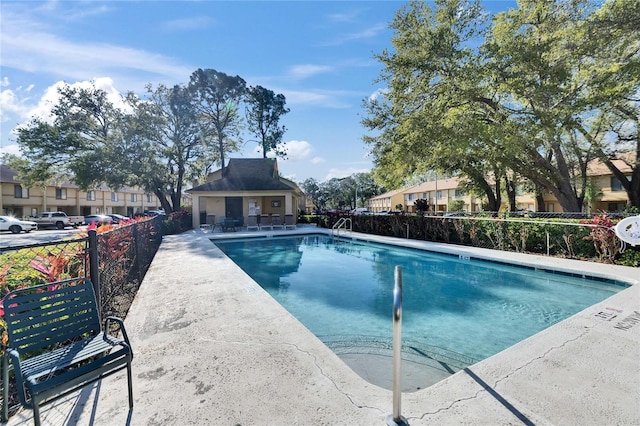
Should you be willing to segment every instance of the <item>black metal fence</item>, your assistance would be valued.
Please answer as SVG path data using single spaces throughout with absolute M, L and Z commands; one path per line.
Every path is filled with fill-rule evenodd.
M 82 277 L 90 277 L 96 290 L 96 295 L 102 319 L 111 316 L 125 317 L 140 285 L 162 241 L 163 229 L 163 217 L 157 216 L 146 220 L 115 228 L 103 233 L 98 233 L 94 230 L 78 238 L 47 243 L 0 248 L 0 295 L 4 295 L 16 288 L 28 287 L 69 278 Z M 0 308 L 0 356 L 4 356 L 7 343 L 4 319 L 4 312 Z M 18 408 L 14 383 L 11 379 L 10 384 L 10 414 Z M 0 389 L 4 386 L 0 374 Z

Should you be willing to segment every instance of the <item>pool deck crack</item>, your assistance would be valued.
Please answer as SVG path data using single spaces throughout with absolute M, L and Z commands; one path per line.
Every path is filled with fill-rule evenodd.
M 208 341 L 244 345 L 249 345 L 256 346 L 254 345 L 273 346 L 277 347 L 288 346 L 294 348 L 295 350 L 308 356 L 312 359 L 315 366 L 322 376 L 329 380 L 336 390 L 342 395 L 354 406 L 361 409 L 372 409 L 384 414 L 383 410 L 378 407 L 369 406 L 356 403 L 353 397 L 349 394 L 341 389 L 335 381 L 326 373 L 318 362 L 317 356 L 309 351 L 302 349 L 298 346 L 296 344 L 284 342 L 271 343 L 263 342 L 245 342 L 232 340 L 216 339 L 210 339 L 202 338 L 199 340 L 204 340 Z
M 502 382 L 523 369 L 535 362 L 545 358 L 553 351 L 562 348 L 572 342 L 579 340 L 591 331 L 596 325 L 586 327 L 580 334 L 570 339 L 565 340 L 562 344 L 552 347 L 547 350 L 541 355 L 533 358 L 513 370 L 504 376 L 494 381 L 492 389 L 495 389 Z M 481 393 L 490 391 L 483 389 L 479 389 L 474 395 L 467 397 L 457 399 L 451 402 L 448 406 L 440 408 L 432 412 L 426 412 L 419 416 L 407 417 L 407 420 L 414 419 L 424 420 L 428 416 L 435 415 L 448 410 L 452 408 L 459 403 L 472 400 L 478 397 Z

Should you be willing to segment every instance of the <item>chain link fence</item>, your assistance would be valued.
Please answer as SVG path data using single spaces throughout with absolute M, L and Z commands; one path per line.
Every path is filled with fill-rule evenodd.
M 351 216 L 353 231 L 371 234 L 472 246 L 491 249 L 536 254 L 620 264 L 628 266 L 640 266 L 640 252 L 635 248 L 626 246 L 615 234 L 613 227 L 618 219 L 607 216 L 594 216 L 576 218 L 577 215 L 565 213 L 548 214 L 524 212 L 472 215 L 463 213 L 438 216 L 401 215 L 357 215 Z M 320 226 L 332 228 L 342 216 L 336 215 L 328 215 Z
M 2 296 L 17 288 L 29 287 L 70 278 L 83 277 L 90 277 L 96 290 L 96 296 L 102 319 L 108 316 L 125 317 L 141 283 L 162 241 L 163 229 L 163 217 L 157 216 L 144 221 L 136 222 L 100 233 L 91 231 L 79 238 L 47 243 L 0 248 L 0 292 Z M 20 408 L 15 387 L 15 380 L 11 377 L 9 385 L 9 395 L 10 416 Z M 3 311 L 0 307 L 0 356 L 4 356 L 7 340 Z M 5 386 L 0 374 L 0 389 Z

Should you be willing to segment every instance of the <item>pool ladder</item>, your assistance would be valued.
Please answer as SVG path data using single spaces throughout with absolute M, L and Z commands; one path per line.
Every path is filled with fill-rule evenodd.
M 340 229 L 344 229 L 350 231 L 348 232 L 352 232 L 352 222 L 351 218 L 347 218 L 343 217 L 344 218 L 341 218 L 333 225 L 332 230 L 332 236 L 336 236 L 339 237 L 340 235 Z
M 393 380 L 392 384 L 393 390 L 393 411 L 391 415 L 387 416 L 386 421 L 387 426 L 409 426 L 407 419 L 401 415 L 401 354 L 402 340 L 401 335 L 402 313 L 402 275 L 400 266 L 395 266 L 394 277 L 395 281 L 393 293 L 393 312 L 392 316 L 393 320 Z

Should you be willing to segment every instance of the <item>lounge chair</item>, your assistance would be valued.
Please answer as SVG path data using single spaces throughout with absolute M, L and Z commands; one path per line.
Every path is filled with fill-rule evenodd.
M 249 215 L 247 219 L 246 229 L 249 230 L 254 229 L 259 230 L 260 228 L 258 224 L 257 223 L 257 216 L 255 215 Z
M 296 225 L 294 215 L 292 214 L 285 214 L 285 218 L 284 229 L 296 229 Z
M 280 216 L 279 214 L 273 214 L 271 217 L 271 225 L 274 230 L 277 228 L 282 229 L 284 229 L 284 226 L 281 221 Z
M 274 229 L 273 228 L 271 224 L 271 218 L 270 216 L 266 214 L 262 214 L 260 217 L 260 230 L 268 228 L 270 229 Z

